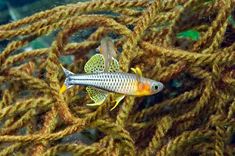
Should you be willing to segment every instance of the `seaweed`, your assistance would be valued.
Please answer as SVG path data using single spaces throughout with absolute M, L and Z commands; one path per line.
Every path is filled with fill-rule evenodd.
M 231 0 L 211 1 L 178 0 L 156 1 L 141 0 L 129 1 L 105 0 L 107 1 L 90 1 L 64 5 L 36 13 L 28 17 L 0 26 L 0 40 L 8 43 L 0 53 L 0 124 L 0 155 L 56 155 L 70 153 L 76 155 L 168 155 L 234 155 L 235 111 L 235 41 L 231 36 L 228 43 L 228 32 L 235 32 L 233 16 L 235 1 Z M 119 52 L 118 58 L 122 72 L 129 72 L 131 67 L 138 66 L 143 72 L 144 76 L 164 83 L 166 87 L 160 94 L 149 97 L 139 97 L 127 96 L 115 110 L 110 111 L 115 99 L 110 95 L 105 103 L 95 108 L 86 106 L 90 101 L 82 86 L 76 86 L 60 95 L 59 90 L 65 78 L 59 64 L 61 63 L 74 73 L 82 73 L 84 65 L 100 44 L 100 40 L 107 36 L 112 37 Z M 31 49 L 24 48 L 39 38 L 55 34 L 50 46 L 41 48 L 37 46 Z

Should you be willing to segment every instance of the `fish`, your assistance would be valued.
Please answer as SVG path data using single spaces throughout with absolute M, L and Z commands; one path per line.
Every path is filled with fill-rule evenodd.
M 65 84 L 68 89 L 72 86 L 77 85 L 90 86 L 103 90 L 116 93 L 128 95 L 138 96 L 151 95 L 156 93 L 163 89 L 163 87 L 162 83 L 146 78 L 142 77 L 139 77 L 135 74 L 119 72 L 111 73 L 107 72 L 88 74 L 71 74 L 71 72 L 64 68 L 63 69 L 64 73 L 67 73 L 66 76 Z
M 86 89 L 90 98 L 96 103 L 86 105 L 94 106 L 99 105 L 103 103 L 107 97 L 109 93 L 114 93 L 118 94 L 115 106 L 110 110 L 113 110 L 126 95 L 135 96 L 146 96 L 155 94 L 161 91 L 164 87 L 163 83 L 147 78 L 143 77 L 140 68 L 132 68 L 133 73 L 129 73 L 121 72 L 118 61 L 114 57 L 111 61 L 107 71 L 105 71 L 105 57 L 101 54 L 96 54 L 90 58 L 86 63 L 84 67 L 85 73 L 77 74 L 74 73 L 61 66 L 66 77 L 63 85 L 60 91 L 61 94 L 66 90 L 76 85 L 86 86 Z
M 105 59 L 104 62 L 105 60 L 104 65 L 104 70 L 107 71 L 108 71 L 108 67 L 110 66 L 110 62 L 112 61 L 112 58 L 116 58 L 117 56 L 117 51 L 111 38 L 110 37 L 106 37 L 102 39 L 99 47 L 97 48 L 99 52 L 103 55 Z

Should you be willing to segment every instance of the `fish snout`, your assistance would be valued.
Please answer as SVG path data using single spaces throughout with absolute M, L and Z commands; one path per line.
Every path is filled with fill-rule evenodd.
M 164 88 L 164 84 L 160 82 L 158 82 L 158 90 L 159 92 L 163 90 Z

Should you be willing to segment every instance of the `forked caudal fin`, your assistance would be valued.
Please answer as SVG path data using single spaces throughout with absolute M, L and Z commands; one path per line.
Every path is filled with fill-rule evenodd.
M 60 89 L 59 93 L 60 91 L 61 95 L 63 93 L 68 89 L 72 87 L 73 87 L 73 85 L 69 85 L 68 82 L 68 78 L 70 75 L 74 75 L 74 73 L 66 69 L 61 65 L 59 66 L 61 66 L 66 77 L 65 81 L 64 82 L 64 83 Z

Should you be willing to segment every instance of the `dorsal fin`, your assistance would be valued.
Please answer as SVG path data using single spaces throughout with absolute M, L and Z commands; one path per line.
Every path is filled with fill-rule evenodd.
M 104 72 L 104 59 L 103 55 L 99 54 L 96 54 L 90 58 L 86 63 L 84 67 L 84 71 L 87 73 L 95 73 Z
M 87 62 L 84 67 L 84 71 L 87 73 L 98 73 L 103 72 L 105 71 L 104 60 L 104 56 L 101 54 L 96 54 L 90 58 Z M 109 72 L 118 72 L 120 70 L 118 61 L 116 59 L 112 58 L 112 61 L 109 66 L 108 71 Z

